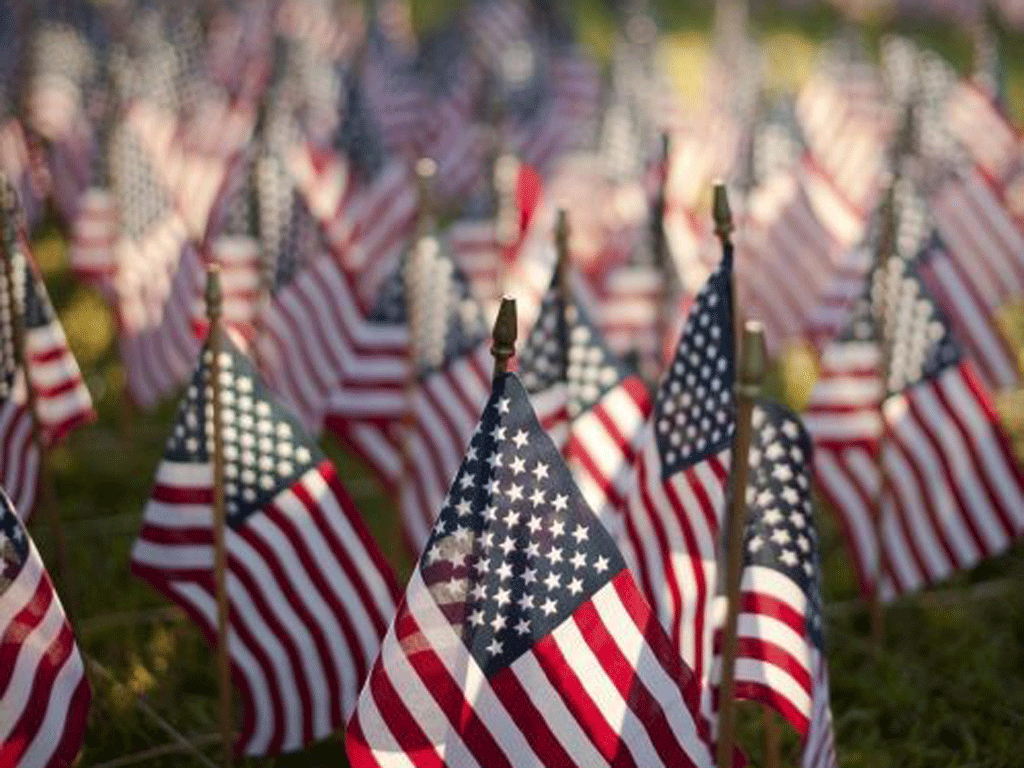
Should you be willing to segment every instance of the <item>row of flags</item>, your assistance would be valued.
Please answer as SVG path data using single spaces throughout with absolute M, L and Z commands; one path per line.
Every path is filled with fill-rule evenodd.
M 415 39 L 401 3 L 385 3 L 371 16 L 295 0 L 216 8 L 205 35 L 171 5 L 149 4 L 125 30 L 91 4 L 41 12 L 23 44 L 37 56 L 28 114 L 11 111 L 0 156 L 25 214 L 6 213 L 3 343 L 5 368 L 3 482 L 22 520 L 31 512 L 41 450 L 93 411 L 27 247 L 46 188 L 71 238 L 72 268 L 112 304 L 130 396 L 145 407 L 187 387 L 132 554 L 132 570 L 182 607 L 214 644 L 225 641 L 243 708 L 236 750 L 256 756 L 300 749 L 348 724 L 346 747 L 355 765 L 413 762 L 472 764 L 710 764 L 716 738 L 723 623 L 722 552 L 736 422 L 737 316 L 759 318 L 773 356 L 800 342 L 820 356 L 821 374 L 802 419 L 769 401 L 754 409 L 739 606 L 736 695 L 772 706 L 800 733 L 804 766 L 835 765 L 812 484 L 837 513 L 866 597 L 886 599 L 930 585 L 1005 549 L 1024 529 L 1022 473 L 996 418 L 989 389 L 1017 385 L 1019 366 L 993 317 L 1021 286 L 1020 135 L 990 92 L 902 38 L 888 39 L 878 68 L 848 38 L 825 48 L 814 75 L 795 97 L 772 100 L 759 83 L 755 45 L 719 51 L 707 76 L 710 97 L 695 107 L 679 100 L 655 56 L 656 24 L 642 9 L 627 12 L 609 88 L 601 94 L 595 68 L 542 3 L 482 0 L 431 37 Z M 361 457 L 395 500 L 395 524 L 416 564 L 404 597 L 338 475 L 313 438 L 325 428 Z M 3 742 L 24 765 L 58 765 L 81 739 L 82 697 L 37 674 L 44 750 L 28 736 Z M 213 392 L 223 419 L 228 637 L 218 638 L 213 514 Z M 504 292 L 516 295 L 521 345 L 513 372 L 494 376 L 488 325 Z M 736 241 L 713 233 L 704 200 L 710 179 L 720 174 L 737 190 Z M 36 666 L 14 590 L 3 589 L 12 670 Z M 225 329 L 209 327 L 201 295 L 213 263 L 223 278 Z M 25 567 L 24 530 L 4 527 L 5 574 Z M 215 347 L 219 381 L 208 382 Z

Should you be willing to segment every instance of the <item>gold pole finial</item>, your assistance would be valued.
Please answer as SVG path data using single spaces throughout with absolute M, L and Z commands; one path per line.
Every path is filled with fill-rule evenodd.
M 515 353 L 515 345 L 517 337 L 517 325 L 516 302 L 513 298 L 503 297 L 493 328 L 491 352 L 495 362 L 494 369 L 494 379 L 507 372 L 509 361 Z

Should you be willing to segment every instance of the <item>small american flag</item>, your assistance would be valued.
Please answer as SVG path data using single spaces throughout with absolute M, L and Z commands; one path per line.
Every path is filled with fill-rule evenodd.
M 717 583 L 717 560 L 732 438 L 735 429 L 733 389 L 735 365 L 731 279 L 733 268 L 732 246 L 725 247 L 721 263 L 695 298 L 673 360 L 656 395 L 655 407 L 644 436 L 633 485 L 626 500 L 624 554 L 684 661 L 701 681 L 707 680 L 712 651 L 712 605 Z
M 577 302 L 563 298 L 557 284 L 553 284 L 542 304 L 539 316 L 518 358 L 518 370 L 541 424 L 565 457 L 576 483 L 589 506 L 614 537 L 622 531 L 622 510 L 639 447 L 640 436 L 650 410 L 650 397 L 642 380 L 614 356 L 597 329 Z
M 652 615 L 613 541 L 589 509 L 553 443 L 539 425 L 522 386 L 513 373 L 497 379 L 401 604 L 348 727 L 345 746 L 354 766 L 386 765 L 401 758 L 467 765 L 606 765 L 611 764 L 711 766 L 712 759 L 694 713 L 695 682 Z
M 966 274 L 981 299 L 993 310 L 1008 300 L 1024 295 L 1024 234 L 1008 209 L 1000 186 L 988 178 L 981 169 L 969 168 L 956 177 L 950 179 L 938 189 L 932 204 L 936 227 L 956 263 Z
M 746 493 L 747 520 L 743 543 L 744 566 L 741 578 L 735 691 L 737 698 L 757 700 L 775 708 L 799 732 L 805 748 L 801 765 L 807 768 L 833 768 L 837 765 L 830 702 L 820 587 L 820 547 L 812 509 L 811 484 L 811 440 L 798 418 L 784 407 L 764 400 L 753 411 L 753 437 L 749 458 L 750 470 Z
M 221 401 L 224 415 L 227 573 L 230 631 L 229 646 L 235 681 L 242 693 L 244 717 L 236 748 L 248 754 L 261 755 L 295 750 L 340 728 L 350 712 L 395 605 L 397 591 L 390 571 L 361 521 L 334 468 L 289 413 L 276 403 L 250 364 L 225 335 L 219 359 Z M 132 571 L 184 608 L 213 645 L 216 634 L 215 590 L 213 573 L 212 488 L 209 369 L 212 353 L 208 344 L 179 411 L 132 554 Z
M 66 616 L 37 550 L 6 493 L 0 490 L 0 645 L 3 649 L 0 662 L 0 765 L 28 768 L 61 768 L 74 764 L 82 744 L 91 696 L 83 661 Z
M 953 337 L 945 320 L 920 281 L 915 264 L 893 256 L 872 275 L 870 299 L 862 299 L 849 329 L 823 352 L 821 377 L 813 392 L 805 420 L 815 442 L 815 468 L 821 491 L 838 513 L 864 594 L 872 595 L 880 574 L 879 594 L 886 599 L 932 584 L 1003 550 L 1024 531 L 1024 482 L 1008 443 L 999 426 L 992 402 Z M 880 504 L 882 555 L 878 551 L 874 519 Z
M 1019 156 L 1020 151 L 1021 133 L 1003 111 L 984 90 L 975 83 L 961 81 L 951 95 L 947 103 L 946 123 L 971 158 L 993 179 L 1002 180 Z
M 12 259 L 13 293 L 6 269 L 0 272 L 0 324 L 3 340 L 3 381 L 1 385 L 3 441 L 0 445 L 0 480 L 12 497 L 20 515 L 27 520 L 34 505 L 40 458 L 35 440 L 35 429 L 41 429 L 44 446 L 53 445 L 74 428 L 95 418 L 91 397 L 86 387 L 76 360 L 68 347 L 66 338 L 23 237 L 17 236 L 5 245 L 11 252 L 4 257 Z M 14 319 L 11 315 L 12 304 L 21 317 L 24 333 L 24 352 L 26 357 L 27 381 L 32 387 L 35 400 L 35 414 L 29 412 L 25 370 L 17 363 Z

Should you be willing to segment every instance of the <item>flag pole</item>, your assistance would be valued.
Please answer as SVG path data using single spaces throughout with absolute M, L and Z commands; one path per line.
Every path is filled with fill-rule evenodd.
M 5 176 L 0 176 L 0 216 L 2 220 L 2 243 L 4 267 L 8 291 L 8 307 L 10 316 L 15 364 L 22 368 L 25 384 L 27 409 L 31 417 L 33 439 L 39 458 L 38 482 L 35 504 L 47 521 L 56 549 L 56 568 L 54 572 L 55 579 L 62 588 L 67 586 L 64 582 L 68 574 L 66 541 L 61 519 L 56 507 L 52 502 L 46 458 L 47 452 L 46 438 L 40 417 L 36 390 L 31 381 L 29 356 L 27 352 L 24 305 L 19 306 L 17 298 L 16 277 L 14 261 L 19 229 L 19 211 L 17 197 L 13 187 Z M 30 280 L 34 283 L 35 277 L 26 259 L 26 284 Z
M 736 735 L 735 673 L 738 639 L 737 633 L 742 566 L 742 542 L 746 520 L 746 488 L 749 471 L 749 453 L 753 430 L 752 415 L 767 363 L 763 326 L 758 321 L 749 321 L 745 324 L 739 352 L 736 391 L 736 431 L 732 449 L 726 549 L 726 574 L 725 578 L 727 605 L 722 638 L 722 663 L 719 702 L 718 768 L 731 768 Z
M 877 492 L 872 501 L 873 534 L 878 555 L 869 604 L 869 610 L 872 640 L 876 650 L 880 650 L 884 641 L 885 629 L 882 595 L 882 581 L 890 571 L 890 564 L 885 548 L 884 532 L 885 516 L 884 510 L 887 481 L 885 458 L 888 431 L 884 407 L 890 357 L 892 352 L 886 338 L 886 304 L 884 296 L 872 310 L 879 338 L 879 358 L 876 371 L 880 389 L 877 414 L 880 429 L 876 454 L 876 463 L 879 481 Z M 886 261 L 896 242 L 895 186 L 897 177 L 894 177 L 883 199 L 880 211 L 880 233 L 873 274 L 878 274 L 885 266 Z
M 515 352 L 515 346 L 517 335 L 516 300 L 511 298 L 503 296 L 493 328 L 491 353 L 494 358 L 494 372 L 493 377 L 495 381 L 507 371 L 509 362 Z
M 205 393 L 212 407 L 212 442 L 214 570 L 217 610 L 217 670 L 219 693 L 218 714 L 226 768 L 233 768 L 233 731 L 229 647 L 229 608 L 226 579 L 227 575 L 225 467 L 223 436 L 223 418 L 221 398 L 220 363 L 222 328 L 222 295 L 219 264 L 209 264 L 206 291 L 207 314 L 209 323 L 209 338 L 208 386 Z
M 570 320 L 567 316 L 570 305 L 570 287 L 568 282 L 569 240 L 570 235 L 567 210 L 560 208 L 557 214 L 555 233 L 555 240 L 557 257 L 555 270 L 557 287 L 561 306 L 558 318 L 558 339 L 562 346 L 563 371 L 568 371 L 569 337 Z
M 717 747 L 717 768 L 731 768 L 734 747 L 736 740 L 735 669 L 740 588 L 742 568 L 742 541 L 746 516 L 746 501 L 745 497 L 752 430 L 752 413 L 767 363 L 763 325 L 753 320 L 741 325 L 733 274 L 734 331 L 736 340 L 737 378 L 735 390 L 736 410 L 736 430 L 731 453 L 730 488 L 725 546 L 726 565 L 724 582 L 727 604 L 722 639 L 721 671 L 719 695 L 719 735 Z M 725 187 L 720 181 L 714 185 L 713 215 L 716 233 L 724 249 L 732 246 L 731 235 L 733 223 Z
M 682 282 L 683 276 L 678 274 L 678 265 L 671 260 L 665 229 L 665 217 L 667 206 L 667 190 L 671 152 L 671 139 L 668 132 L 662 132 L 661 137 L 661 150 L 658 186 L 649 222 L 654 264 L 663 281 L 661 286 L 659 306 L 655 318 L 655 376 L 659 376 L 664 365 L 666 337 L 669 329 L 669 317 L 668 304 L 672 294 L 672 278 L 676 277 Z

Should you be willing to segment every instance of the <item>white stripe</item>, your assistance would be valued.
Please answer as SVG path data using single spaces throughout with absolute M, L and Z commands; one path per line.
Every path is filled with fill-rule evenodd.
M 696 765 L 713 763 L 706 745 L 697 731 L 694 716 L 681 700 L 680 681 L 673 680 L 656 657 L 643 633 L 626 610 L 616 589 L 609 583 L 592 597 L 591 602 L 605 626 L 613 636 L 620 651 L 633 667 L 637 676 L 653 697 L 661 706 L 675 739 Z
M 20 768 L 46 767 L 65 732 L 71 700 L 84 675 L 84 664 L 72 637 L 71 652 L 53 682 L 45 709 L 45 715 L 31 744 L 21 757 L 18 764 Z
M 371 753 L 379 765 L 386 767 L 395 766 L 395 768 L 414 768 L 414 765 L 392 734 L 386 720 L 381 715 L 371 691 L 371 685 L 368 680 L 359 699 L 355 716 Z M 438 753 L 436 746 L 433 752 Z
M 613 732 L 628 749 L 637 765 L 646 766 L 664 765 L 643 724 L 625 701 L 606 670 L 590 648 L 575 622 L 571 619 L 565 621 L 552 632 L 550 636 L 564 657 L 568 666 L 575 675 L 582 687 Z M 615 588 L 607 584 L 604 589 Z

